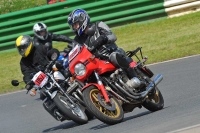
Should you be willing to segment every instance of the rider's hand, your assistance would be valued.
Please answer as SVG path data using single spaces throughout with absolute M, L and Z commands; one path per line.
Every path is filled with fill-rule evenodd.
M 108 39 L 107 36 L 103 35 L 101 35 L 94 41 L 93 45 L 94 43 L 94 47 L 97 47 L 102 45 L 106 43 L 107 43 Z
M 93 42 L 92 46 L 88 47 L 89 50 L 92 51 L 99 47 L 108 41 L 108 40 L 107 36 L 103 35 L 101 35 Z
M 78 42 L 74 41 L 73 42 L 68 44 L 68 48 L 73 49 L 76 45 L 80 44 Z
M 28 91 L 32 89 L 34 85 L 33 81 L 29 81 L 26 85 L 25 88 L 27 91 L 28 89 Z
M 64 57 L 68 55 L 71 50 L 71 48 L 65 48 L 64 51 L 66 54 L 65 53 Z

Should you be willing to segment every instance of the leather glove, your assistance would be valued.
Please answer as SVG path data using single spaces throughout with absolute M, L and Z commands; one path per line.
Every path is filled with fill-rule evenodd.
M 103 35 L 101 35 L 95 40 L 94 45 L 98 47 L 99 46 L 103 45 L 103 44 L 107 43 L 108 40 L 107 36 Z
M 64 57 L 68 55 L 71 50 L 71 48 L 67 47 L 69 48 L 65 48 L 64 51 L 66 54 L 65 56 L 64 54 Z
M 68 48 L 73 49 L 76 45 L 80 44 L 78 42 L 74 41 L 73 42 L 68 44 Z
M 28 89 L 28 91 L 32 89 L 34 85 L 33 81 L 29 81 L 26 85 L 25 88 L 27 91 Z
M 103 35 L 100 35 L 93 43 L 91 47 L 87 48 L 91 51 L 92 51 L 99 47 L 100 46 L 106 43 L 107 43 L 108 39 L 107 36 Z

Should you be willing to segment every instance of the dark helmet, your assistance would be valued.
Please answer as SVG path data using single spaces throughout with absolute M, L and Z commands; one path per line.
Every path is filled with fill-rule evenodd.
M 46 40 L 48 36 L 48 31 L 47 27 L 44 23 L 40 22 L 36 23 L 33 27 L 33 31 L 35 36 L 42 40 Z
M 28 35 L 21 35 L 23 36 L 19 36 L 16 40 L 16 47 L 19 53 L 22 57 L 27 57 L 30 53 L 33 47 L 32 38 Z
M 70 27 L 74 32 L 80 36 L 84 31 L 90 22 L 90 18 L 86 11 L 81 9 L 77 9 L 73 11 L 69 14 L 68 19 L 68 23 Z M 78 27 L 74 27 L 77 25 L 78 23 Z

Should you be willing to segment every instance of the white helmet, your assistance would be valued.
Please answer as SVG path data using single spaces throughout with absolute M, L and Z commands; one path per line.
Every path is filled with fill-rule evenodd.
M 33 27 L 34 35 L 41 39 L 42 40 L 46 40 L 48 36 L 48 32 L 47 27 L 44 23 L 40 22 L 36 23 Z

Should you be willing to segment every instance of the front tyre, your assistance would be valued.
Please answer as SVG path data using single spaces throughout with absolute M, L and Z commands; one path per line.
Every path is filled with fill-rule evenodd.
M 161 93 L 157 87 L 155 87 L 155 92 L 153 94 L 149 94 L 147 99 L 143 102 L 143 106 L 150 111 L 154 112 L 155 111 L 161 110 L 164 106 L 164 101 L 163 97 Z
M 115 97 L 110 98 L 110 100 L 112 100 L 115 105 L 115 110 L 111 111 L 101 105 L 98 99 L 98 94 L 102 94 L 96 86 L 90 86 L 87 88 L 85 88 L 84 92 L 83 90 L 83 95 L 84 101 L 89 110 L 94 114 L 96 118 L 97 118 L 101 121 L 108 124 L 113 125 L 111 124 L 116 124 L 122 121 L 124 117 L 124 115 L 123 110 L 118 101 Z M 107 106 L 112 106 L 107 104 L 102 96 L 101 99 L 101 103 L 103 103 Z
M 84 124 L 88 122 L 88 119 L 86 115 L 81 109 L 79 105 L 77 105 L 75 106 L 77 107 L 72 110 L 69 106 L 70 103 L 67 98 L 59 93 L 57 93 L 53 100 L 54 101 L 56 105 L 65 117 L 69 118 L 75 122 L 79 124 Z

